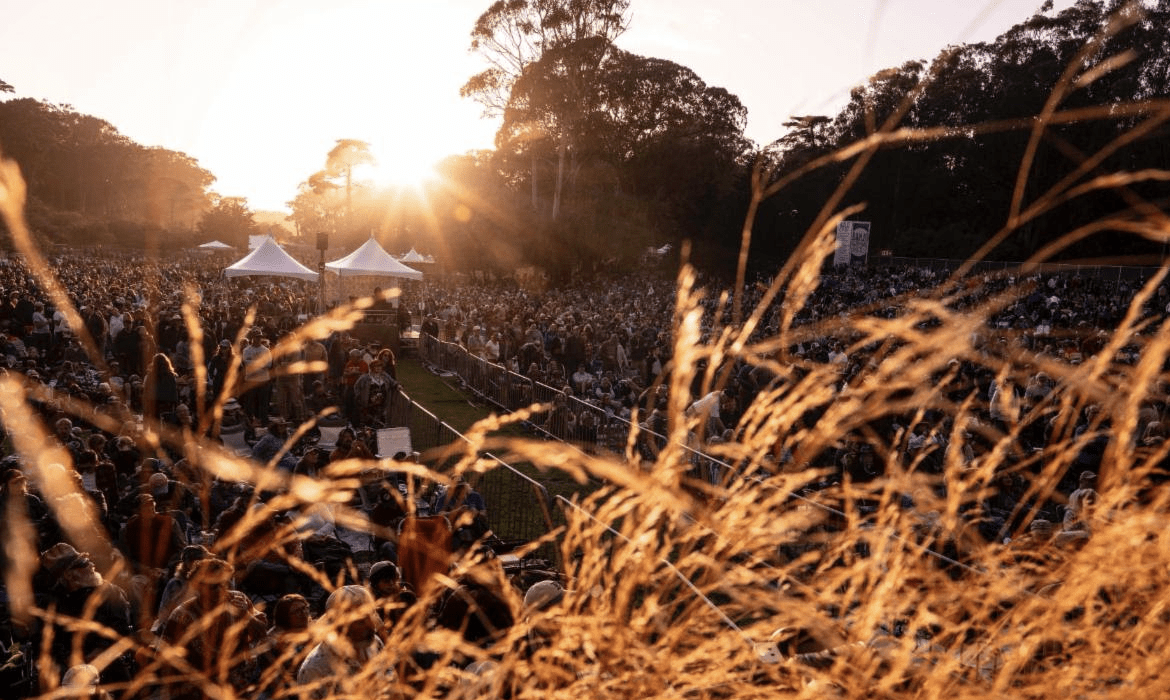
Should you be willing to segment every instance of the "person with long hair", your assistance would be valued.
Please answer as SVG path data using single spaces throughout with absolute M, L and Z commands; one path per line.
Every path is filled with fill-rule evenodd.
M 179 401 L 178 376 L 169 358 L 163 353 L 155 353 L 152 359 L 145 378 L 143 393 L 143 400 L 144 416 L 158 420 L 162 414 L 171 412 Z

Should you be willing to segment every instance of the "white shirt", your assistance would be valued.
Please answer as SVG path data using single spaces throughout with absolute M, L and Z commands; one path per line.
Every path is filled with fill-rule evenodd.
M 245 367 L 250 367 L 245 379 L 250 382 L 265 382 L 270 379 L 271 355 L 268 349 L 262 345 L 255 345 L 249 344 L 243 348 L 241 354 Z
M 692 403 L 690 407 L 686 410 L 686 414 L 690 417 L 703 417 L 704 419 L 715 418 L 720 418 L 720 391 L 713 391 Z

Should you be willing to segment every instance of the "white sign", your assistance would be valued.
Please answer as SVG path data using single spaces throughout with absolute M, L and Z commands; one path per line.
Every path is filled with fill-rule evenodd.
M 843 221 L 838 224 L 836 234 L 836 248 L 834 258 L 834 265 L 864 265 L 868 257 L 869 239 L 871 222 L 863 222 Z

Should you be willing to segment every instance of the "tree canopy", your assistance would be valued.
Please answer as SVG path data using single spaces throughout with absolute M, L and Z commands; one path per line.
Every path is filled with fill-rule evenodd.
M 787 133 L 774 144 L 775 182 L 785 185 L 765 204 L 757 221 L 756 248 L 782 257 L 817 216 L 820 207 L 859 161 L 848 157 L 810 170 L 807 166 L 878 133 L 891 135 L 878 150 L 857 152 L 867 159 L 839 205 L 864 204 L 860 219 L 873 221 L 871 245 L 909 256 L 967 257 L 993 241 L 983 253 L 998 259 L 1023 260 L 1066 233 L 1090 225 L 1105 235 L 1133 228 L 1132 223 L 1163 204 L 1170 193 L 1155 172 L 1164 170 L 1168 148 L 1167 111 L 1160 99 L 1170 91 L 1170 2 L 1126 4 L 1116 0 L 1082 0 L 1058 13 L 1050 5 L 991 42 L 951 46 L 932 61 L 913 61 L 880 72 L 852 91 L 850 102 L 835 116 L 809 115 L 790 119 Z M 1160 243 L 1133 236 L 1097 235 L 1053 254 L 1066 258 L 1158 253 Z
M 78 113 L 67 106 L 23 98 L 0 102 L 0 141 L 6 154 L 18 161 L 29 188 L 29 219 L 34 229 L 56 241 L 83 243 L 120 243 L 103 222 L 123 222 L 121 228 L 146 227 L 165 237 L 168 232 L 191 232 L 209 205 L 214 176 L 187 155 L 161 148 L 143 147 L 120 133 L 112 124 L 96 117 Z

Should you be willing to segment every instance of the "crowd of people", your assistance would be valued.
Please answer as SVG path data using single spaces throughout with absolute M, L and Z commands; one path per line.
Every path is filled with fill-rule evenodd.
M 370 658 L 417 595 L 393 530 L 417 505 L 403 473 L 388 473 L 354 493 L 350 505 L 374 525 L 369 569 L 354 567 L 354 535 L 327 503 L 272 509 L 272 494 L 243 483 L 206 477 L 183 442 L 147 440 L 153 425 L 215 442 L 224 430 L 245 430 L 256 462 L 312 477 L 332 461 L 375 456 L 372 429 L 388 423 L 389 398 L 399 388 L 393 350 L 340 333 L 282 345 L 315 311 L 316 288 L 294 280 L 225 280 L 218 265 L 194 258 L 171 262 L 91 253 L 55 255 L 52 262 L 98 351 L 93 358 L 28 269 L 14 258 L 0 266 L 0 363 L 8 376 L 22 375 L 53 445 L 69 456 L 53 468 L 74 487 L 64 496 L 46 489 L 44 472 L 31 481 L 28 463 L 6 440 L 0 517 L 6 568 L 18 559 L 13 511 L 21 510 L 36 532 L 38 607 L 78 617 L 97 596 L 96 620 L 140 644 L 94 675 L 83 666 L 114 643 L 108 637 L 61 624 L 6 617 L 2 633 L 8 679 L 32 692 L 63 682 L 130 683 L 138 669 L 164 663 L 143 650 L 182 646 L 186 663 L 209 672 L 222 656 L 231 657 L 229 682 L 240 692 L 271 693 L 277 685 L 299 682 L 325 691 Z M 672 370 L 674 281 L 615 276 L 563 289 L 535 292 L 510 284 L 429 281 L 407 289 L 400 301 L 426 335 L 461 344 L 467 353 L 556 392 L 540 426 L 557 438 L 578 438 L 599 411 L 608 420 L 630 420 L 636 409 L 648 438 L 639 443 L 639 457 L 652 462 L 666 434 L 667 374 Z M 1099 354 L 1140 286 L 1134 283 L 1055 275 L 1036 277 L 989 316 L 981 345 L 991 355 L 1009 345 L 1032 356 L 1074 365 Z M 1074 546 L 1090 536 L 1096 479 L 1111 433 L 1090 404 L 1071 424 L 1076 434 L 1090 434 L 1056 494 L 1028 509 L 1027 471 L 1005 470 L 994 494 L 973 506 L 969 515 L 989 540 L 1028 534 L 1023 540 Z M 1053 415 L 1030 410 L 1061 390 L 1041 368 L 1018 381 L 964 356 L 944 378 L 955 405 L 975 396 L 984 425 L 1019 435 L 1015 455 L 1043 449 L 1054 436 Z M 942 281 L 934 271 L 909 269 L 827 270 L 817 294 L 795 314 L 795 324 L 815 328 L 855 311 L 892 317 L 902 312 L 905 298 Z M 777 387 L 776 374 L 740 358 L 723 368 L 730 381 L 716 389 L 696 381 L 685 402 L 696 429 L 696 447 L 737 439 L 738 422 L 759 394 Z M 506 593 L 468 580 L 462 594 L 445 596 L 431 614 L 475 640 L 487 640 L 514 622 Z M 883 417 L 872 426 L 892 446 L 901 433 L 906 456 L 922 455 L 921 470 L 940 474 L 952 427 L 941 411 Z M 843 321 L 784 349 L 793 366 L 838 365 L 842 388 L 860 374 L 876 348 L 858 345 Z M 826 452 L 803 459 L 835 470 L 808 489 L 879 479 L 886 464 L 857 430 Z M 423 497 L 424 509 L 485 534 L 483 500 L 464 486 Z M 342 625 L 349 643 L 282 653 L 314 619 L 366 607 L 378 614 Z M 331 451 L 303 442 L 288 450 L 289 428 L 337 406 L 347 426 Z M 80 512 L 101 526 L 112 548 L 80 552 L 63 514 Z M 1151 448 L 1167 436 L 1166 405 L 1152 399 L 1144 405 L 1138 441 Z M 988 277 L 958 304 L 976 305 L 1012 289 L 1017 280 Z M 704 340 L 717 335 L 729 312 L 717 299 L 708 299 L 703 324 Z M 34 654 L 46 643 L 55 667 L 34 678 L 18 656 Z M 1140 311 L 1154 322 L 1170 312 L 1170 295 L 1161 286 Z M 765 313 L 754 337 L 767 338 L 784 323 L 779 303 Z M 478 604 L 492 612 L 491 622 L 472 631 L 466 616 Z M 763 281 L 743 289 L 749 309 L 765 294 Z M 199 688 L 171 688 L 170 697 L 200 697 Z M 779 469 L 795 458 L 792 449 L 771 455 Z M 1119 352 L 1132 363 L 1141 355 L 1136 341 Z
M 965 466 L 996 449 L 1002 454 L 994 489 L 963 504 L 963 515 L 986 541 L 1028 543 L 1049 532 L 1058 544 L 1081 545 L 1090 532 L 1086 511 L 1096 500 L 1096 475 L 1110 468 L 1103 460 L 1115 430 L 1099 399 L 1081 397 L 1064 406 L 1061 400 L 1076 388 L 1058 379 L 1060 367 L 1072 370 L 1101 356 L 1143 285 L 1143 280 L 1101 279 L 1088 274 L 974 275 L 950 284 L 950 308 L 985 315 L 985 321 L 970 339 L 970 352 L 958 351 L 930 381 L 943 388 L 941 403 L 879 413 L 815 453 L 801 453 L 786 437 L 813 428 L 835 398 L 859 384 L 889 346 L 867 341 L 851 324 L 855 314 L 891 319 L 903 315 L 908 303 L 947 284 L 947 274 L 923 268 L 827 269 L 818 289 L 793 318 L 798 340 L 775 354 L 791 371 L 782 374 L 745 356 L 732 358 L 712 375 L 727 378 L 722 386 L 707 386 L 700 370 L 683 401 L 692 424 L 688 443 L 695 478 L 717 483 L 745 476 L 746 461 L 707 459 L 711 446 L 742 439 L 739 421 L 763 392 L 800 391 L 800 379 L 817 368 L 834 368 L 833 393 L 778 434 L 765 472 L 817 468 L 823 476 L 802 488 L 805 496 L 850 483 L 882 483 L 890 465 L 913 465 L 917 473 L 936 477 L 935 497 L 946 499 L 945 465 L 953 458 Z M 640 422 L 635 458 L 652 465 L 667 442 L 669 390 L 663 378 L 673 356 L 672 318 L 675 300 L 672 282 L 606 278 L 591 285 L 533 294 L 523 289 L 462 286 L 429 289 L 419 305 L 425 333 L 461 347 L 463 361 L 446 352 L 435 357 L 468 376 L 468 385 L 496 394 L 487 398 L 499 406 L 539 396 L 551 406 L 533 419 L 536 430 L 554 438 L 597 444 L 608 426 L 618 428 L 614 451 L 622 454 L 634 415 Z M 1170 313 L 1170 291 L 1163 283 L 1135 308 L 1134 326 L 1143 330 L 1110 351 L 1109 371 L 1119 375 L 1141 360 L 1143 346 Z M 1129 450 L 1156 456 L 1168 432 L 1165 385 L 1160 378 L 1142 400 Z M 729 320 L 731 305 L 709 296 L 702 326 L 705 343 Z M 1049 489 L 1036 488 L 1042 471 L 1058 461 L 1057 448 L 1075 444 L 1074 455 Z M 785 310 L 777 303 L 765 312 L 752 340 L 775 336 Z M 744 289 L 744 308 L 753 309 L 766 290 L 766 280 Z M 1168 464 L 1149 473 L 1149 486 L 1166 480 Z M 927 316 L 916 326 L 927 333 L 938 323 Z M 957 442 L 955 420 L 960 406 L 965 408 Z M 917 505 L 909 493 L 901 500 L 908 509 Z M 494 368 L 484 383 L 484 364 Z M 859 498 L 862 509 L 877 502 Z

